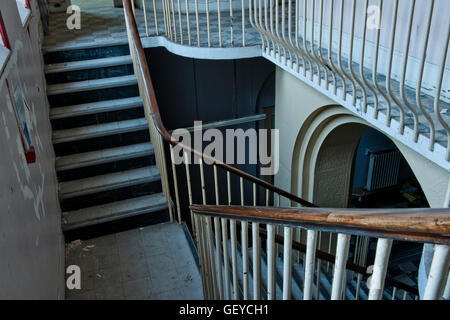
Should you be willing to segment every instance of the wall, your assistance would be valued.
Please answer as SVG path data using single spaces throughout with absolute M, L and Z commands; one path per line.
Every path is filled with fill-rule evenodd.
M 45 93 L 45 83 L 43 75 L 43 65 L 40 49 L 42 37 L 37 2 L 31 1 L 33 14 L 25 27 L 21 25 L 15 1 L 0 1 L 0 5 L 10 42 L 13 49 L 0 79 L 0 182 L 0 299 L 55 299 L 64 297 L 64 244 L 60 224 L 61 214 L 58 201 L 56 176 L 54 170 L 54 156 L 51 141 L 51 132 L 48 116 L 49 108 Z M 32 164 L 27 164 L 24 156 L 16 120 L 9 97 L 6 79 L 11 88 L 21 87 L 30 107 L 29 118 L 31 140 L 36 150 L 37 160 Z

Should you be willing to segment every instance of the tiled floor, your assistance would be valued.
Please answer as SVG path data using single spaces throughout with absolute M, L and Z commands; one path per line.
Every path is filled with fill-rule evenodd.
M 81 268 L 81 290 L 66 290 L 66 299 L 174 299 L 178 300 L 189 299 L 203 299 L 201 279 L 198 269 L 182 227 L 177 224 L 166 223 L 146 227 L 79 242 L 76 241 L 66 245 L 66 266 L 77 265 Z

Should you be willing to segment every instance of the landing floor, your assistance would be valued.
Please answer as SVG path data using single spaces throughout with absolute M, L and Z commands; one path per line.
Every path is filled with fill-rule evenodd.
M 166 300 L 203 299 L 201 279 L 197 266 L 182 226 L 175 224 L 165 223 L 105 236 L 85 241 L 76 241 L 66 245 L 66 267 L 70 265 L 78 265 L 81 270 L 81 290 L 66 290 L 66 299 L 76 300 L 83 299 L 136 299 L 143 300 L 147 299 Z

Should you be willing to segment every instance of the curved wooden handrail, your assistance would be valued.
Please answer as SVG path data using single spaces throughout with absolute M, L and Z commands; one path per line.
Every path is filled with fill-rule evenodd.
M 340 209 L 318 208 L 288 208 L 266 207 L 231 206 L 191 205 L 191 210 L 198 214 L 263 223 L 297 226 L 326 231 L 345 233 L 360 235 L 430 243 L 445 244 L 450 244 L 450 209 L 446 208 L 438 209 L 417 208 L 405 209 Z
M 166 129 L 162 121 L 156 97 L 151 79 L 145 54 L 132 9 L 131 0 L 122 0 L 127 23 L 130 31 L 133 42 L 132 44 L 137 52 L 136 57 L 142 77 L 144 87 L 149 97 L 150 117 L 153 121 L 156 128 L 165 141 L 173 145 L 177 145 L 184 149 L 185 151 L 193 153 L 199 157 L 224 169 L 269 190 L 279 194 L 284 197 L 301 205 L 307 207 L 317 207 L 317 206 L 286 191 L 276 187 L 273 185 L 227 164 L 186 145 L 174 138 Z

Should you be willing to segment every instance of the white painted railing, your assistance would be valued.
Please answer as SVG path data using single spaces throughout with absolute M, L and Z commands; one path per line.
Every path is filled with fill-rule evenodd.
M 447 0 L 416 1 L 380 0 L 142 0 L 147 36 L 161 35 L 178 44 L 197 47 L 240 47 L 258 44 L 262 45 L 262 55 L 350 110 L 354 112 L 385 133 L 410 147 L 444 168 L 450 170 L 450 70 L 448 62 L 448 47 L 450 31 L 448 20 L 450 4 Z
M 393 238 L 421 242 L 434 242 L 436 247 L 428 281 L 423 299 L 449 298 L 448 273 L 450 260 L 449 249 L 449 211 L 445 209 L 438 211 L 424 209 L 412 212 L 410 218 L 401 217 L 409 211 L 398 211 L 381 218 L 368 214 L 353 215 L 351 220 L 368 219 L 355 226 L 348 227 L 345 213 L 336 209 L 318 209 L 312 204 L 272 185 L 180 143 L 170 135 L 163 125 L 149 73 L 147 62 L 137 27 L 132 14 L 130 0 L 123 0 L 131 54 L 155 152 L 156 164 L 161 175 L 162 187 L 169 205 L 171 220 L 181 222 L 184 216 L 190 217 L 193 233 L 199 254 L 204 295 L 209 299 L 289 299 L 294 297 L 304 299 L 356 299 L 367 298 L 371 299 L 392 298 L 414 299 L 418 291 L 390 278 L 386 283 L 386 272 Z M 173 145 L 181 146 L 185 162 L 179 166 L 166 160 L 166 148 L 173 160 Z M 378 238 L 373 267 L 367 271 L 369 246 L 368 236 Z M 302 207 L 311 207 L 302 212 L 295 212 L 295 218 L 284 214 L 288 209 L 279 207 L 284 196 L 296 210 Z M 232 184 L 237 178 L 239 183 L 239 201 L 242 207 L 233 213 Z M 194 193 L 200 193 L 202 205 L 214 204 L 217 209 L 193 207 Z M 179 188 L 179 171 L 184 171 L 187 190 Z M 271 207 L 275 210 L 268 216 L 255 214 Z M 370 276 L 370 286 L 368 296 L 363 289 Z M 194 185 L 193 174 L 200 175 L 200 184 Z M 180 201 L 183 196 L 187 196 L 190 209 Z M 206 170 L 213 173 L 213 179 L 205 179 Z M 322 244 L 328 242 L 327 252 L 320 251 Z M 171 164 L 173 182 L 169 182 L 169 168 Z M 323 292 L 328 280 L 329 297 Z M 200 161 L 195 165 L 190 161 L 191 157 Z M 266 206 L 252 211 L 256 206 L 262 204 Z M 372 230 L 366 231 L 368 225 L 375 225 Z M 213 191 L 213 197 L 207 195 L 207 190 Z M 351 252 L 353 256 L 353 264 L 348 258 Z M 252 190 L 252 194 L 246 194 L 244 190 Z M 252 198 L 252 206 L 245 202 Z M 383 226 L 379 221 L 388 221 Z M 404 227 L 406 234 L 399 231 Z M 228 207 L 216 207 L 222 204 Z M 205 165 L 204 160 L 210 163 Z
M 319 223 L 312 229 L 307 225 L 314 225 L 315 218 L 310 219 L 302 216 L 302 210 L 298 210 L 298 218 L 287 219 L 286 208 L 275 208 L 265 216 L 262 206 L 253 211 L 248 207 L 218 206 L 195 206 L 191 207 L 194 213 L 193 217 L 196 228 L 200 258 L 202 262 L 202 278 L 205 284 L 205 299 L 268 299 L 339 300 L 343 299 L 358 300 L 362 299 L 375 300 L 387 299 L 394 300 L 419 300 L 417 290 L 387 277 L 387 272 L 393 240 L 386 238 L 372 238 L 377 244 L 373 260 L 366 262 L 371 265 L 367 268 L 351 265 L 349 260 L 350 246 L 354 258 L 358 257 L 358 251 L 366 250 L 366 260 L 368 248 L 361 244 L 370 238 L 356 236 L 354 231 L 338 232 L 335 257 L 329 256 L 317 250 L 320 230 L 330 231 L 324 224 Z M 445 240 L 445 244 L 436 244 L 427 285 L 422 300 L 448 299 L 448 277 L 450 262 L 449 241 Z M 297 232 L 306 233 L 306 251 L 300 263 L 296 260 L 292 252 L 299 249 L 299 244 L 293 245 L 292 235 Z M 334 258 L 331 272 L 327 272 L 326 262 L 330 263 L 330 257 Z M 276 236 L 275 230 L 278 226 L 282 229 L 284 237 Z M 284 249 L 277 253 L 275 237 Z M 247 234 L 249 225 L 253 235 L 250 243 Z M 240 224 L 241 234 L 235 232 Z M 231 246 L 231 255 L 225 250 Z M 266 242 L 265 248 L 261 246 L 261 242 Z M 394 234 L 393 238 L 403 238 Z M 252 269 L 247 268 L 249 264 L 253 265 Z M 229 225 L 231 233 L 226 232 Z M 316 220 L 320 220 L 318 211 Z
M 450 80 L 447 58 L 450 30 L 448 21 L 449 1 L 431 1 L 335 0 L 296 0 L 292 1 L 250 0 L 250 23 L 262 36 L 263 55 L 359 115 L 385 132 L 447 168 L 450 157 L 450 113 L 448 109 Z

